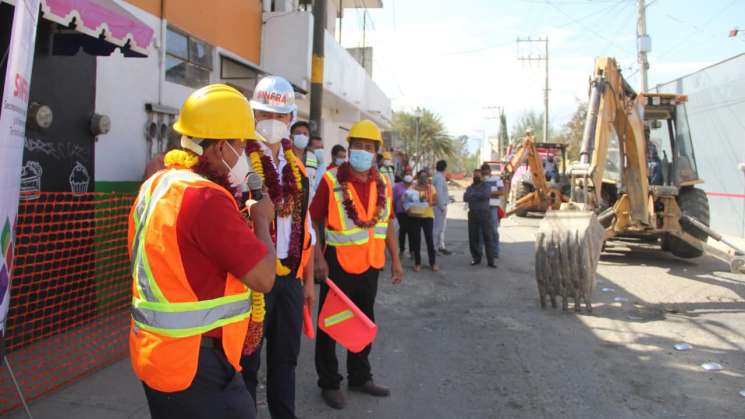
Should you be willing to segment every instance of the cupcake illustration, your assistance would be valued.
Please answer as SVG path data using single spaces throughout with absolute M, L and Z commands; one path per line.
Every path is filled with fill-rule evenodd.
M 69 182 L 71 187 L 71 191 L 76 194 L 87 193 L 90 180 L 90 177 L 86 168 L 83 164 L 77 161 L 71 172 L 69 178 Z
M 22 168 L 21 174 L 20 191 L 21 193 L 20 200 L 31 200 L 38 199 L 41 188 L 41 183 L 43 170 L 40 164 L 35 161 L 27 161 L 25 165 Z

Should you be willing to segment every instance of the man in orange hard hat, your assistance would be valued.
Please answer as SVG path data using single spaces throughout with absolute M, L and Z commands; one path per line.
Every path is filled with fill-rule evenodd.
M 181 134 L 182 149 L 169 151 L 164 158 L 165 169 L 158 171 L 143 183 L 130 215 L 128 240 L 133 281 L 132 324 L 129 336 L 130 355 L 134 372 L 143 383 L 152 418 L 227 418 L 254 419 L 256 410 L 241 376 L 239 362 L 251 313 L 252 291 L 268 292 L 274 284 L 275 258 L 269 227 L 274 217 L 274 205 L 266 198 L 251 206 L 252 230 L 240 213 L 235 199 L 236 187 L 249 171 L 244 151 L 245 141 L 255 141 L 253 113 L 247 99 L 238 91 L 226 85 L 216 84 L 197 90 L 185 101 L 174 129 Z
M 397 285 L 403 278 L 403 271 L 399 259 L 394 225 L 391 221 L 393 216 L 391 184 L 387 177 L 380 173 L 375 166 L 375 158 L 383 142 L 379 128 L 372 121 L 362 120 L 351 127 L 347 139 L 349 146 L 349 161 L 325 173 L 311 205 L 311 216 L 316 228 L 317 235 L 325 234 L 325 252 L 319 242 L 315 255 L 316 278 L 329 278 L 374 322 L 374 304 L 377 291 L 379 271 L 384 268 L 386 249 L 391 257 L 392 282 Z M 345 397 L 339 388 L 342 378 L 339 374 L 334 341 L 324 331 L 318 330 L 316 341 L 315 362 L 324 401 L 332 408 L 341 409 L 346 405 Z M 373 382 L 369 358 L 371 344 L 359 353 L 347 353 L 348 389 L 378 397 L 387 397 L 390 390 Z M 319 304 L 322 308 L 330 287 L 321 283 Z

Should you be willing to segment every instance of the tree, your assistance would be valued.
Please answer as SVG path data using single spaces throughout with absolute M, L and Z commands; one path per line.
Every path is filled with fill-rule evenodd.
M 512 132 L 511 143 L 519 143 L 525 134 L 526 129 L 531 128 L 536 141 L 541 142 L 543 141 L 543 113 L 537 113 L 533 111 L 526 111 L 518 119 L 517 123 L 512 128 Z
M 473 153 L 469 153 L 468 148 L 468 141 L 469 137 L 464 134 L 453 139 L 455 150 L 455 155 L 450 158 L 448 162 L 448 171 L 456 173 L 464 172 L 468 173 L 477 166 L 479 155 L 478 150 Z
M 499 149 L 500 158 L 504 158 L 506 153 L 509 142 L 509 136 L 507 128 L 507 120 L 505 114 L 501 110 L 499 118 L 500 123 L 499 130 L 499 134 L 498 134 L 500 150 Z
M 569 121 L 565 124 L 564 124 L 560 133 L 557 137 L 556 141 L 567 145 L 567 157 L 570 161 L 579 159 L 579 155 L 584 129 L 585 121 L 588 109 L 588 103 L 585 101 L 577 101 L 577 108 Z
M 426 109 L 417 109 L 422 112 L 419 121 L 419 136 L 417 144 L 417 119 L 414 113 L 402 111 L 393 113 L 393 129 L 399 131 L 404 153 L 409 157 L 410 164 L 422 166 L 433 165 L 437 159 L 456 157 L 456 149 L 455 142 L 447 133 L 440 116 Z

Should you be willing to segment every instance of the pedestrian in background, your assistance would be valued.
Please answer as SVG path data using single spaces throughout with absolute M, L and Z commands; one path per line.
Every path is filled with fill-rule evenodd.
M 436 254 L 433 235 L 434 213 L 434 207 L 436 203 L 436 192 L 434 188 L 431 184 L 425 170 L 420 170 L 417 174 L 417 181 L 413 188 L 411 188 L 405 196 L 405 203 L 407 203 L 407 214 L 410 219 L 410 230 L 413 240 L 413 250 L 415 262 L 414 271 L 417 272 L 421 270 L 421 238 L 423 233 L 426 244 L 429 264 L 431 269 L 435 272 L 440 270 L 436 263 Z
M 401 182 L 395 183 L 393 190 L 394 211 L 399 225 L 398 237 L 399 243 L 399 252 L 400 256 L 403 256 L 406 246 L 406 240 L 408 235 L 410 252 L 413 248 L 413 239 L 411 231 L 411 223 L 404 207 L 404 196 L 406 192 L 411 186 L 414 178 L 410 175 L 406 175 Z
M 305 169 L 310 185 L 313 185 L 317 176 L 318 163 L 315 155 L 312 150 L 309 149 L 310 137 L 310 124 L 306 121 L 297 121 L 291 126 L 290 133 L 292 144 L 292 148 L 295 155 L 301 162 Z
M 327 167 L 327 171 L 332 169 L 340 166 L 346 161 L 347 153 L 345 148 L 338 144 L 332 147 L 331 154 L 332 159 L 331 164 Z
M 316 165 L 316 169 L 314 178 L 311 183 L 311 201 L 320 182 L 324 172 L 327 170 L 327 166 L 325 162 L 323 143 L 322 137 L 316 135 L 310 136 L 310 142 L 308 146 L 308 150 L 315 157 Z
M 480 239 L 483 240 L 483 244 L 486 255 L 487 265 L 492 268 L 496 268 L 494 261 L 493 232 L 490 223 L 491 216 L 490 213 L 489 202 L 491 195 L 491 188 L 486 182 L 482 181 L 482 173 L 480 169 L 473 170 L 473 183 L 469 186 L 464 194 L 463 200 L 468 204 L 468 233 L 470 250 L 472 257 L 471 266 L 479 265 L 481 263 L 482 255 L 480 243 Z
M 452 253 L 446 248 L 445 241 L 445 233 L 447 225 L 447 207 L 449 203 L 449 196 L 445 172 L 447 168 L 447 161 L 441 160 L 436 163 L 436 172 L 433 177 L 432 182 L 436 192 L 436 203 L 434 209 L 434 234 L 435 246 L 442 254 L 447 255 Z
M 501 201 L 504 191 L 503 182 L 500 176 L 492 174 L 490 164 L 484 163 L 481 168 L 482 179 L 489 185 L 491 194 L 489 199 L 490 217 L 490 225 L 492 226 L 493 252 L 495 258 L 498 259 L 500 251 L 499 244 L 499 226 L 502 214 Z
M 380 173 L 388 177 L 390 184 L 395 184 L 395 173 L 394 166 L 392 158 L 392 154 L 388 151 L 382 152 L 382 160 L 380 164 L 379 169 Z

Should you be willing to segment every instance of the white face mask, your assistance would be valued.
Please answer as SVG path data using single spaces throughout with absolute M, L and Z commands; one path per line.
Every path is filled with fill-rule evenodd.
M 308 136 L 304 134 L 295 134 L 293 137 L 293 143 L 296 148 L 301 149 L 301 150 L 306 148 L 308 144 L 309 140 Z
M 235 187 L 243 185 L 250 170 L 250 167 L 244 150 L 239 154 L 229 142 L 228 145 L 232 151 L 238 158 L 234 166 L 232 167 L 223 159 L 223 164 L 229 169 L 229 173 L 228 177 L 231 184 Z
M 267 119 L 258 122 L 256 125 L 256 129 L 266 140 L 270 144 L 275 144 L 279 142 L 283 139 L 289 137 L 289 129 L 288 125 L 281 121 L 274 119 Z
M 315 149 L 313 151 L 319 164 L 323 164 L 324 160 L 324 154 L 323 149 Z

